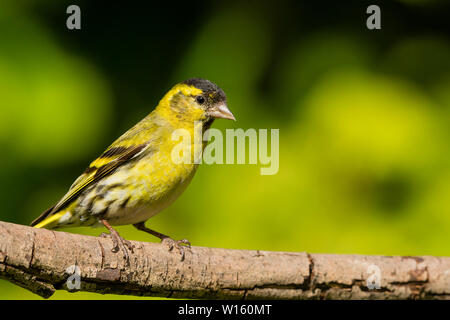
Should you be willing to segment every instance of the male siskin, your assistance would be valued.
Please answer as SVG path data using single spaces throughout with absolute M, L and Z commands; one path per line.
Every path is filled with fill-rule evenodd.
M 205 79 L 193 78 L 176 85 L 164 96 L 154 111 L 120 137 L 99 157 L 91 163 L 82 175 L 78 177 L 69 190 L 58 203 L 43 213 L 30 224 L 37 228 L 56 229 L 66 227 L 104 225 L 109 231 L 114 244 L 114 250 L 122 249 L 125 259 L 129 259 L 127 248 L 133 250 L 130 242 L 122 238 L 112 226 L 131 224 L 140 230 L 150 233 L 168 244 L 170 250 L 175 246 L 184 254 L 181 244 L 190 245 L 186 239 L 175 241 L 168 236 L 145 227 L 145 221 L 169 206 L 186 188 L 192 179 L 199 165 L 192 161 L 172 161 L 172 150 L 178 142 L 172 139 L 172 133 L 178 129 L 187 130 L 191 136 L 189 148 L 194 151 L 194 131 L 200 123 L 202 133 L 207 130 L 216 118 L 236 120 L 227 105 L 225 93 L 215 84 Z

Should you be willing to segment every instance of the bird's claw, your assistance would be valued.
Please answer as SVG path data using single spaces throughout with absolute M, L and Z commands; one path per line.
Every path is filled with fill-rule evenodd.
M 161 240 L 161 244 L 162 243 L 168 246 L 170 252 L 171 251 L 172 251 L 174 247 L 180 252 L 181 256 L 181 261 L 183 261 L 185 257 L 185 248 L 191 248 L 191 243 L 186 239 L 179 240 L 175 240 L 169 237 L 166 237 Z
M 125 239 L 124 239 L 117 234 L 111 233 L 102 233 L 101 232 L 100 237 L 105 238 L 111 238 L 113 242 L 113 246 L 111 250 L 111 251 L 115 253 L 122 249 L 124 256 L 125 261 L 126 260 L 128 266 L 129 264 L 129 255 L 127 249 L 131 251 L 133 254 L 133 250 L 135 247 L 131 242 Z

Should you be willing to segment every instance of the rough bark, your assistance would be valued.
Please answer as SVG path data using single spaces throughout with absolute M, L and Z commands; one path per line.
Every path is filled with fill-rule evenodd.
M 427 298 L 450 299 L 450 258 L 426 256 L 418 257 L 311 254 L 300 252 L 276 252 L 257 250 L 239 250 L 199 247 L 188 248 L 183 262 L 177 250 L 169 251 L 166 245 L 155 243 L 132 242 L 136 247 L 130 255 L 130 266 L 126 265 L 121 251 L 113 253 L 111 239 L 44 230 L 4 222 L 0 222 L 0 276 L 47 299 L 57 290 L 68 290 L 67 280 L 72 274 L 74 265 L 78 266 L 81 273 L 81 291 L 127 295 L 180 298 L 235 299 L 420 299 Z M 380 288 L 369 289 L 367 280 L 376 276 L 376 270 L 380 271 Z

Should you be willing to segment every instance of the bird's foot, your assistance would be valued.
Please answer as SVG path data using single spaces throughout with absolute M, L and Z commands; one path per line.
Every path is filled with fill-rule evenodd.
M 167 245 L 169 249 L 169 251 L 172 251 L 175 246 L 180 253 L 181 255 L 181 261 L 183 261 L 185 257 L 185 247 L 190 248 L 191 246 L 190 242 L 189 241 L 185 239 L 181 240 L 174 240 L 168 236 L 148 228 L 145 226 L 145 222 L 142 222 L 132 225 L 139 230 L 146 232 L 153 235 L 154 236 L 159 238 L 163 244 Z
M 112 229 L 111 229 L 109 234 L 103 233 L 99 236 L 105 238 L 111 238 L 113 242 L 113 248 L 110 250 L 115 253 L 119 251 L 119 249 L 121 249 L 123 253 L 123 255 L 127 265 L 129 265 L 129 255 L 128 250 L 129 250 L 133 253 L 134 246 L 131 242 L 127 240 L 122 238 L 116 230 Z
M 174 247 L 175 248 L 180 252 L 181 256 L 181 261 L 183 261 L 185 257 L 185 248 L 191 248 L 191 243 L 186 239 L 179 240 L 175 240 L 169 237 L 165 237 L 161 239 L 161 243 L 167 245 L 169 249 L 169 251 L 172 251 Z
M 110 250 L 113 252 L 117 252 L 120 248 L 121 247 L 120 243 L 121 241 L 123 245 L 133 253 L 133 250 L 135 247 L 130 241 L 123 238 L 119 235 L 118 234 L 118 238 L 114 237 L 112 234 L 106 233 L 101 233 L 99 236 L 103 238 L 111 238 L 113 241 L 113 248 Z

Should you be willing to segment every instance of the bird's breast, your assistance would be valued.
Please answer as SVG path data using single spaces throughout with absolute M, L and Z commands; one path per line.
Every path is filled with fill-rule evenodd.
M 97 205 L 99 211 L 107 207 L 103 217 L 113 225 L 117 225 L 132 224 L 144 221 L 155 215 L 173 203 L 186 188 L 192 179 L 196 171 L 198 165 L 189 163 L 181 163 L 177 164 L 172 161 L 170 153 L 164 152 L 159 152 L 150 156 L 150 159 L 142 159 L 135 163 L 131 163 L 121 168 L 103 182 L 107 186 L 118 186 L 108 190 Z

